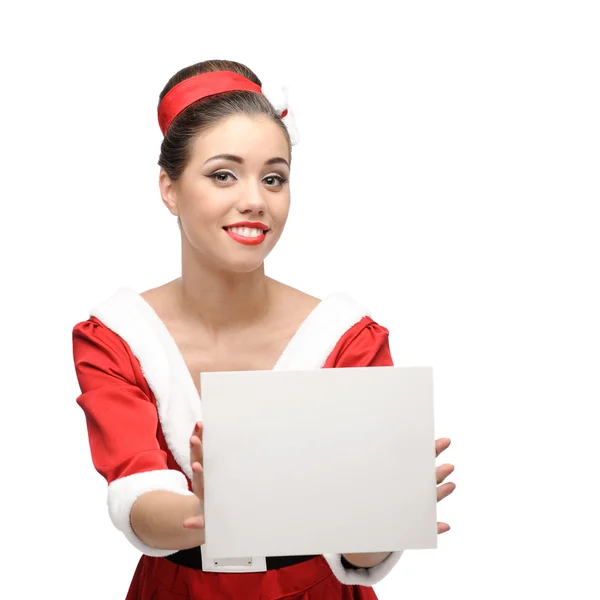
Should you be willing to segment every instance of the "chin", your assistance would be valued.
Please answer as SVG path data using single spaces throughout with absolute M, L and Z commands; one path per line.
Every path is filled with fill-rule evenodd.
M 274 243 L 264 243 L 259 246 L 252 248 L 241 246 L 239 248 L 233 247 L 223 248 L 224 252 L 220 256 L 219 264 L 226 270 L 233 273 L 244 274 L 252 273 L 262 268 L 267 257 L 273 249 Z
M 262 256 L 260 258 L 256 257 L 253 260 L 248 257 L 243 259 L 235 259 L 231 257 L 221 263 L 222 266 L 226 271 L 239 274 L 246 274 L 254 272 L 262 268 L 265 258 L 266 257 Z

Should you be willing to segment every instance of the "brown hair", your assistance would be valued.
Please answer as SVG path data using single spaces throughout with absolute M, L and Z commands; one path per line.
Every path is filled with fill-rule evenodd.
M 261 94 L 247 91 L 235 91 L 216 95 L 196 101 L 178 114 L 171 124 L 161 144 L 158 164 L 169 176 L 172 180 L 178 180 L 187 164 L 190 157 L 193 139 L 201 132 L 215 125 L 221 120 L 236 114 L 253 115 L 263 114 L 267 115 L 280 125 L 285 134 L 291 154 L 291 143 L 287 129 L 266 97 Z M 159 104 L 170 89 L 182 81 L 198 74 L 216 71 L 230 71 L 241 75 L 262 87 L 262 83 L 250 69 L 241 63 L 225 60 L 211 60 L 197 63 L 180 70 L 169 79 L 159 97 Z

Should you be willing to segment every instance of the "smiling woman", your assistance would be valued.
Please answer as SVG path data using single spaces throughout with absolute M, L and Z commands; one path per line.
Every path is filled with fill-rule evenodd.
M 184 122 L 180 126 L 184 133 L 175 132 L 179 145 L 167 144 L 168 131 L 159 163 L 163 167 L 159 180 L 162 198 L 171 213 L 176 216 L 183 232 L 184 257 L 201 250 L 208 266 L 237 273 L 256 273 L 281 236 L 288 216 L 290 201 L 289 183 L 291 154 L 289 138 L 282 128 L 280 119 L 274 114 L 262 112 L 267 101 L 262 95 L 258 101 L 254 92 L 231 92 L 228 96 L 239 95 L 228 99 L 224 108 L 218 98 L 207 103 L 208 108 L 217 102 L 218 109 L 217 126 L 211 121 L 203 120 L 200 133 L 192 134 L 193 129 Z M 174 164 L 171 154 L 185 159 L 173 172 L 164 167 Z M 227 107 L 237 112 L 228 114 Z
M 107 481 L 110 520 L 142 554 L 127 596 L 127 600 L 163 600 L 176 598 L 326 600 L 375 599 L 372 586 L 383 578 L 399 560 L 401 552 L 390 553 L 240 558 L 218 561 L 204 554 L 202 421 L 199 374 L 203 372 L 289 368 L 342 368 L 392 365 L 387 330 L 370 318 L 362 307 L 346 294 L 335 294 L 320 300 L 265 276 L 264 261 L 282 235 L 289 214 L 291 153 L 296 136 L 289 108 L 281 98 L 266 97 L 260 80 L 246 66 L 230 61 L 207 61 L 187 67 L 173 76 L 160 95 L 157 118 L 164 136 L 160 151 L 159 189 L 164 206 L 177 218 L 181 236 L 181 277 L 141 293 L 123 287 L 93 308 L 89 319 L 75 325 L 73 333 L 75 367 L 81 390 L 78 402 L 86 416 L 93 463 Z M 438 487 L 438 500 L 453 491 L 453 483 Z M 438 467 L 437 480 L 440 485 L 452 469 Z M 438 440 L 438 454 L 450 443 Z M 441 533 L 449 526 L 440 523 Z

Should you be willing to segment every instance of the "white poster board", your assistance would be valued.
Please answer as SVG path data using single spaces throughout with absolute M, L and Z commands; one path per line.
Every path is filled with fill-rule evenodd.
M 433 375 L 431 367 L 368 367 L 293 371 L 261 371 L 205 373 L 201 374 L 205 484 L 206 541 L 202 552 L 213 558 L 371 552 L 435 548 L 437 540 L 434 419 L 433 410 Z

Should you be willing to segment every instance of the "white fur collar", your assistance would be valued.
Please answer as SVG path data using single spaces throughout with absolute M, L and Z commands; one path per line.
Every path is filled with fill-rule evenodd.
M 164 324 L 153 309 L 140 294 L 128 287 L 122 287 L 117 292 L 94 308 L 90 313 L 124 340 L 139 361 L 144 375 L 156 399 L 160 422 L 168 446 L 174 458 L 185 474 L 191 479 L 192 473 L 189 458 L 189 439 L 195 423 L 201 419 L 201 404 L 195 385 L 177 345 Z M 282 370 L 300 370 L 321 368 L 342 336 L 368 313 L 349 296 L 338 292 L 322 300 L 302 324 L 285 349 L 274 368 Z

